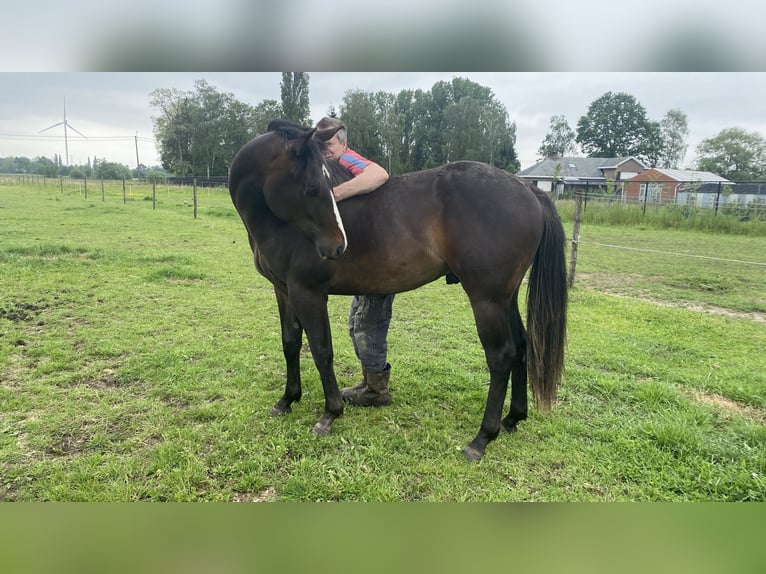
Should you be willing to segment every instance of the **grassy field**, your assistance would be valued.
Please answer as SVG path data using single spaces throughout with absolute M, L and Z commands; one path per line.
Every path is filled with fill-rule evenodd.
M 347 408 L 330 437 L 318 438 L 309 432 L 324 408 L 320 383 L 307 351 L 302 365 L 304 396 L 287 417 L 271 418 L 268 411 L 284 390 L 284 369 L 276 307 L 271 286 L 254 271 L 244 231 L 225 190 L 200 190 L 197 220 L 193 218 L 191 189 L 157 188 L 157 210 L 152 209 L 151 188 L 131 187 L 123 204 L 122 187 L 88 193 L 74 186 L 12 184 L 0 188 L 0 500 L 41 501 L 313 501 L 318 500 L 405 501 L 599 501 L 766 500 L 766 290 L 764 267 L 725 260 L 764 262 L 763 237 L 590 224 L 582 227 L 576 286 L 570 294 L 570 322 L 566 380 L 552 414 L 532 413 L 516 432 L 491 443 L 481 464 L 467 463 L 460 452 L 477 431 L 484 408 L 488 376 L 467 300 L 460 287 L 438 282 L 396 298 L 390 339 L 393 406 L 381 409 Z M 349 298 L 330 298 L 338 376 L 342 385 L 356 383 L 359 369 L 344 327 Z M 698 254 L 715 260 L 661 254 L 655 251 Z

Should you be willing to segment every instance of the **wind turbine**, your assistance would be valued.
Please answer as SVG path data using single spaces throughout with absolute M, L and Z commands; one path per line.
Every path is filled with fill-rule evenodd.
M 58 126 L 63 125 L 64 127 L 65 150 L 66 152 L 66 165 L 69 166 L 68 141 L 68 137 L 67 128 L 71 129 L 77 133 L 85 138 L 88 138 L 69 124 L 66 115 L 66 98 L 64 98 L 64 118 L 62 122 L 59 122 L 40 131 L 39 133 L 43 132 Z

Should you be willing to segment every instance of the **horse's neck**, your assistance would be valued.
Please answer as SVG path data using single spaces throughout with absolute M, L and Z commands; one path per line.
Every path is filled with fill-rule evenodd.
M 253 192 L 248 199 L 248 203 L 247 208 L 250 231 L 257 243 L 261 243 L 270 237 L 278 227 L 285 225 L 284 221 L 278 218 L 270 208 L 266 202 L 262 186 L 258 185 L 253 188 Z

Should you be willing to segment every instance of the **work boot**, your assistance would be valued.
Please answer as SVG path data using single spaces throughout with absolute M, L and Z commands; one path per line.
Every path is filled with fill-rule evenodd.
M 348 400 L 350 396 L 352 396 L 356 393 L 366 388 L 367 384 L 366 380 L 367 376 L 367 370 L 363 367 L 362 377 L 361 381 L 354 385 L 353 386 L 341 389 L 341 396 L 344 400 Z
M 365 377 L 363 383 L 359 383 L 352 387 L 341 389 L 341 397 L 352 404 L 359 406 L 385 406 L 391 404 L 391 398 L 388 387 L 391 369 L 390 364 L 387 364 L 385 371 L 378 373 L 365 370 Z

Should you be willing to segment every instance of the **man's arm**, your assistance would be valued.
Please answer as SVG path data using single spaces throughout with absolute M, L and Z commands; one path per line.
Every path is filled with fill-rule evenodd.
M 385 183 L 389 178 L 388 172 L 377 163 L 372 162 L 363 169 L 356 177 L 333 188 L 333 192 L 337 202 L 352 196 L 368 193 L 376 189 Z

